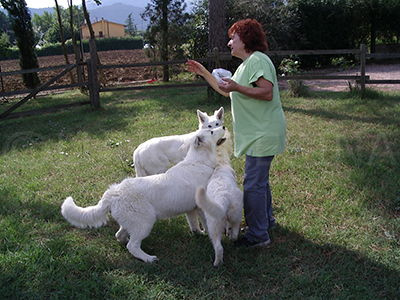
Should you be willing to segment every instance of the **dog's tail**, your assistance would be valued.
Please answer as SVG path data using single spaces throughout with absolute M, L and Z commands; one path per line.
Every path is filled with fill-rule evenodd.
M 196 193 L 196 202 L 197 206 L 214 218 L 218 219 L 222 219 L 225 215 L 225 211 L 223 209 L 219 204 L 211 200 L 207 195 L 204 187 L 202 186 L 201 186 L 197 188 Z
M 106 199 L 105 194 L 97 205 L 84 208 L 77 206 L 74 201 L 72 197 L 68 197 L 64 202 L 61 207 L 61 212 L 65 219 L 73 225 L 79 228 L 93 227 L 97 228 L 107 223 L 108 219 L 108 214 L 110 211 L 110 203 Z

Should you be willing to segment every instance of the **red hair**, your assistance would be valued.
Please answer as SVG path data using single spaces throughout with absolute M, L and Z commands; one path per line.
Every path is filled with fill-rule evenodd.
M 268 45 L 266 41 L 266 36 L 264 31 L 261 25 L 257 20 L 253 19 L 245 19 L 237 22 L 231 26 L 227 33 L 231 39 L 235 32 L 240 38 L 244 45 L 246 52 L 252 52 L 257 51 L 264 52 L 268 50 Z

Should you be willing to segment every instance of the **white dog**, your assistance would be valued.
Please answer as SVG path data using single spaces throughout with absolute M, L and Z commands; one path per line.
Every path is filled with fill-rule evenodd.
M 127 178 L 119 184 L 114 184 L 105 192 L 97 205 L 84 208 L 78 207 L 74 202 L 72 197 L 68 197 L 61 206 L 61 213 L 71 224 L 79 228 L 94 227 L 100 227 L 108 221 L 108 211 L 119 224 L 120 228 L 116 235 L 117 240 L 126 243 L 128 234 L 130 236 L 127 248 L 132 255 L 146 262 L 152 262 L 156 260 L 157 256 L 150 256 L 141 250 L 141 243 L 150 233 L 157 219 L 162 219 L 174 217 L 187 212 L 189 224 L 192 230 L 199 230 L 199 226 L 196 211 L 197 207 L 195 200 L 196 188 L 207 183 L 216 165 L 216 145 L 221 142 L 226 128 L 220 127 L 212 130 L 206 129 L 202 130 L 192 138 L 186 158 L 163 174 L 137 178 Z
M 133 154 L 133 159 L 136 173 L 136 177 L 141 177 L 163 173 L 168 170 L 171 165 L 175 165 L 179 162 L 183 160 L 187 153 L 184 148 L 179 149 L 183 144 L 192 138 L 199 130 L 207 128 L 212 129 L 221 126 L 223 123 L 224 110 L 222 106 L 220 109 L 215 111 L 213 116 L 209 116 L 197 109 L 197 113 L 199 121 L 199 129 L 198 131 L 182 135 L 178 135 L 153 138 L 139 145 Z
M 198 188 L 196 194 L 196 202 L 199 208 L 204 211 L 206 219 L 206 227 L 210 238 L 213 244 L 215 252 L 215 257 L 214 266 L 218 266 L 222 263 L 223 255 L 223 248 L 221 242 L 222 235 L 226 228 L 230 228 L 230 237 L 232 241 L 237 239 L 242 216 L 243 200 L 243 196 L 242 192 L 239 188 L 235 177 L 235 173 L 230 164 L 230 157 L 232 153 L 232 144 L 229 132 L 226 130 L 226 140 L 224 144 L 217 148 L 217 165 L 207 185 L 207 193 L 203 186 Z

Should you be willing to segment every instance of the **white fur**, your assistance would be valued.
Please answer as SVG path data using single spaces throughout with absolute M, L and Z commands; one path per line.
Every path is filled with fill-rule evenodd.
M 132 255 L 146 262 L 152 262 L 156 260 L 157 256 L 151 256 L 140 250 L 141 243 L 150 233 L 157 219 L 171 218 L 187 212 L 189 224 L 193 231 L 200 231 L 197 217 L 195 197 L 197 186 L 206 185 L 216 166 L 216 144 L 224 135 L 225 127 L 220 127 L 212 130 L 206 129 L 202 130 L 191 139 L 188 153 L 185 159 L 170 169 L 166 173 L 144 177 L 128 178 L 117 184 L 111 185 L 97 205 L 84 208 L 76 206 L 72 198 L 68 197 L 61 206 L 61 213 L 72 225 L 81 228 L 101 226 L 107 222 L 110 210 L 112 217 L 120 224 L 120 228 L 115 237 L 121 242 L 127 242 L 130 235 L 127 247 Z
M 220 109 L 215 111 L 213 116 L 209 116 L 197 109 L 197 114 L 199 121 L 199 129 L 198 131 L 182 135 L 178 135 L 153 138 L 139 145 L 133 153 L 133 159 L 136 173 L 136 177 L 142 177 L 156 174 L 165 173 L 171 165 L 175 165 L 179 162 L 183 160 L 187 153 L 188 152 L 184 148 L 180 149 L 182 145 L 193 137 L 199 130 L 208 128 L 212 129 L 221 126 L 223 123 L 224 110 L 222 106 Z
M 222 263 L 223 257 L 223 248 L 221 242 L 222 235 L 226 228 L 230 228 L 230 237 L 232 241 L 237 239 L 242 216 L 243 200 L 243 196 L 242 192 L 239 188 L 235 177 L 235 173 L 230 164 L 230 157 L 232 153 L 232 143 L 228 131 L 226 131 L 226 142 L 217 148 L 217 165 L 207 185 L 207 193 L 202 185 L 198 188 L 196 194 L 196 203 L 205 213 L 207 229 L 210 238 L 213 244 L 215 252 L 215 257 L 214 266 L 218 266 Z

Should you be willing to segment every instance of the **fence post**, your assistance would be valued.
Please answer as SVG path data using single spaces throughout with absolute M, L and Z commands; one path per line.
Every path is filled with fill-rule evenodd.
M 361 95 L 363 99 L 365 96 L 365 92 L 366 86 L 365 88 L 366 80 L 366 74 L 365 76 L 366 68 L 366 48 L 365 44 L 361 44 L 361 79 L 360 83 L 361 87 Z
M 2 93 L 6 92 L 4 90 L 3 78 L 1 75 L 1 81 Z M 1 65 L 0 67 L 0 73 L 1 71 Z
M 217 47 L 216 46 L 213 50 L 214 54 L 215 66 L 217 68 L 221 68 L 221 64 L 220 59 L 219 51 Z
M 100 108 L 100 104 L 99 85 L 97 69 L 97 55 L 96 44 L 95 39 L 91 39 L 89 40 L 90 52 L 90 59 L 87 60 L 88 66 L 88 74 L 89 88 L 91 105 L 95 107 L 96 108 Z

